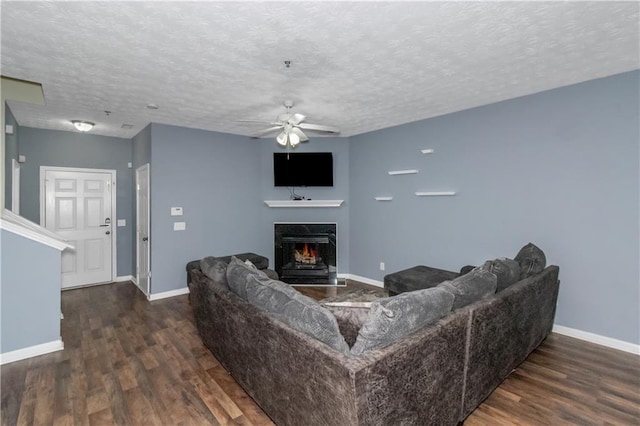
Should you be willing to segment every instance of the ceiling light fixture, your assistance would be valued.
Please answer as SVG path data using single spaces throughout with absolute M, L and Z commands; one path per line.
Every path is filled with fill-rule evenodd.
M 83 132 L 87 132 L 91 130 L 95 125 L 95 123 L 86 121 L 76 120 L 71 120 L 71 122 L 77 130 Z

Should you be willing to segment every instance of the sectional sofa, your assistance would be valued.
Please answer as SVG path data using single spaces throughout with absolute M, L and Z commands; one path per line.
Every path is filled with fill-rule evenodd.
M 205 344 L 224 367 L 277 425 L 453 425 L 465 419 L 549 334 L 553 324 L 559 283 L 557 266 L 550 266 L 510 285 L 501 291 L 449 312 L 441 318 L 383 346 L 366 350 L 356 355 L 333 343 L 328 344 L 310 335 L 309 331 L 283 319 L 281 314 L 255 305 L 255 299 L 237 292 L 220 276 L 213 280 L 203 273 L 198 262 L 190 262 L 187 267 L 191 301 L 198 330 Z M 260 284 L 260 279 L 245 277 L 246 281 Z M 295 302 L 287 301 L 278 296 L 280 302 L 290 305 Z

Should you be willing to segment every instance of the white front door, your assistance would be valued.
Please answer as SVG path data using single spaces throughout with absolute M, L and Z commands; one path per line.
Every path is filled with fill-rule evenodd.
M 106 172 L 64 170 L 53 168 L 44 168 L 44 226 L 57 233 L 74 246 L 76 250 L 65 250 L 62 255 L 62 288 L 72 287 L 113 281 L 112 255 L 114 222 L 113 211 L 113 183 L 115 179 L 115 171 Z
M 149 212 L 149 165 L 145 164 L 136 170 L 136 221 L 137 225 L 136 234 L 137 257 L 136 268 L 136 277 L 137 285 L 145 295 L 149 295 L 150 278 L 149 257 L 150 253 L 149 230 L 150 217 Z

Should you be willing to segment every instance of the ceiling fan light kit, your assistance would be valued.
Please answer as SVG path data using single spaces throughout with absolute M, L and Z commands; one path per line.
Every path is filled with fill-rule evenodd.
M 277 131 L 281 131 L 276 137 L 276 142 L 280 145 L 286 148 L 293 148 L 301 142 L 305 142 L 309 140 L 308 136 L 304 133 L 302 129 L 321 132 L 337 134 L 341 131 L 335 127 L 309 123 L 305 123 L 306 116 L 299 113 L 292 113 L 291 110 L 294 105 L 294 101 L 290 100 L 286 100 L 282 103 L 286 107 L 286 112 L 278 116 L 276 121 L 272 122 L 264 122 L 272 126 L 254 133 L 258 137 Z M 253 120 L 239 120 L 247 122 L 256 122 Z

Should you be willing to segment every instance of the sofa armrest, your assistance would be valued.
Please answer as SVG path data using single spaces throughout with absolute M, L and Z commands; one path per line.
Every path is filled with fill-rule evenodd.
M 356 392 L 358 400 L 358 419 L 360 425 L 398 425 L 402 424 L 421 425 L 456 425 L 462 400 L 464 359 L 468 319 L 468 312 L 463 309 L 446 316 L 432 325 L 425 327 L 385 348 L 368 352 L 355 359 L 364 366 L 356 372 Z
M 560 269 L 556 266 L 550 266 L 540 273 L 516 283 L 488 299 L 479 301 L 469 306 L 471 312 L 465 384 L 464 399 L 460 421 L 465 418 L 545 339 L 552 330 L 559 287 L 558 274 Z

